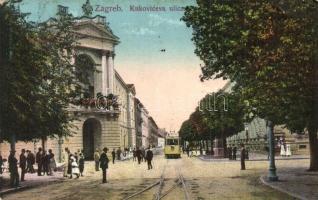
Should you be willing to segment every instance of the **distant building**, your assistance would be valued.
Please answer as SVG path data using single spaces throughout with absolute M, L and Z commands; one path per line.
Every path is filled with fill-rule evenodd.
M 149 117 L 148 120 L 149 134 L 148 139 L 150 147 L 151 146 L 158 146 L 158 129 L 159 129 L 156 123 L 152 117 Z

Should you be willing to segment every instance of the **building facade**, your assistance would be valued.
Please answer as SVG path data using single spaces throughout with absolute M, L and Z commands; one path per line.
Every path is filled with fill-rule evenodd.
M 135 98 L 136 92 L 134 85 L 125 83 L 125 82 L 116 70 L 114 65 L 115 53 L 115 46 L 119 44 L 119 39 L 112 31 L 106 22 L 106 18 L 98 15 L 93 17 L 88 15 L 80 17 L 76 18 L 73 29 L 78 38 L 76 49 L 74 49 L 75 55 L 72 62 L 75 63 L 79 60 L 85 60 L 87 67 L 95 67 L 96 70 L 92 71 L 89 80 L 90 84 L 86 86 L 89 90 L 88 97 L 98 101 L 99 95 L 104 96 L 101 98 L 110 97 L 118 103 L 118 107 L 111 106 L 108 108 L 101 107 L 96 104 L 92 105 L 79 105 L 81 106 L 70 105 L 68 111 L 77 117 L 76 121 L 71 122 L 73 126 L 72 128 L 73 136 L 65 138 L 50 138 L 44 141 L 35 140 L 27 143 L 19 142 L 16 145 L 16 151 L 20 151 L 22 148 L 30 150 L 35 152 L 40 146 L 46 149 L 52 149 L 58 161 L 60 160 L 63 149 L 67 147 L 72 152 L 83 150 L 86 158 L 93 159 L 93 154 L 96 149 L 100 150 L 105 147 L 111 149 L 135 147 L 137 143 Z M 8 157 L 10 145 L 6 143 L 0 143 L 0 147 L 3 157 Z M 58 6 L 59 12 L 68 12 L 68 7 Z M 47 23 L 53 23 L 53 18 L 47 21 Z M 137 139 L 140 140 L 140 134 Z

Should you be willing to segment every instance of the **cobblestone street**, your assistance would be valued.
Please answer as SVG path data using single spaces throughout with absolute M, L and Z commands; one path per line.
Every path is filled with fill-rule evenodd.
M 139 165 L 131 160 L 119 162 L 110 165 L 108 173 L 108 184 L 101 184 L 101 172 L 94 172 L 93 166 L 93 162 L 87 162 L 84 176 L 78 179 L 66 180 L 62 182 L 46 185 L 4 196 L 3 199 L 9 200 L 28 199 L 92 199 L 124 199 L 129 196 L 158 181 L 164 169 L 164 177 L 167 181 L 167 185 L 172 184 L 176 176 L 176 169 L 179 169 L 184 177 L 191 199 L 293 199 L 283 193 L 277 191 L 265 186 L 260 182 L 259 177 L 267 174 L 268 161 L 247 161 L 247 171 L 240 171 L 240 162 L 206 162 L 194 157 L 189 158 L 184 155 L 181 159 L 173 159 L 167 160 L 161 155 L 155 157 L 153 162 L 154 170 L 147 170 L 146 162 Z M 293 170 L 299 168 L 303 170 L 308 164 L 308 160 L 277 160 L 278 173 Z M 155 187 L 131 199 L 152 199 L 158 188 Z M 164 197 L 164 199 L 183 199 L 183 193 L 177 190 Z

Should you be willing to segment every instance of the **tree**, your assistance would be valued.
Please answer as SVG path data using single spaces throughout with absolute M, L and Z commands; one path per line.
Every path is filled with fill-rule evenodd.
M 76 118 L 66 110 L 70 104 L 74 102 L 73 98 L 80 98 L 87 88 L 83 86 L 88 82 L 87 76 L 78 77 L 78 74 L 87 74 L 87 70 L 84 65 L 75 66 L 72 61 L 76 54 L 75 50 L 76 44 L 76 35 L 72 32 L 73 22 L 73 18 L 71 14 L 59 12 L 56 19 L 52 17 L 50 21 L 40 24 L 34 24 L 25 20 L 25 15 L 16 9 L 14 0 L 0 5 L 0 32 L 1 38 L 0 49 L 1 55 L 0 62 L 0 89 L 1 93 L 0 104 L 0 123 L 1 139 L 10 141 L 14 150 L 15 140 L 29 141 L 35 139 L 46 139 L 47 137 L 66 136 L 72 134 L 70 130 L 71 126 L 70 122 Z
M 291 1 L 231 1 L 213 0 L 207 1 L 197 0 L 197 6 L 190 6 L 186 8 L 183 19 L 189 27 L 193 28 L 193 38 L 196 48 L 195 52 L 204 63 L 201 79 L 220 78 L 229 79 L 236 83 L 235 91 L 241 94 L 241 98 L 245 100 L 256 115 L 271 121 L 275 124 L 284 124 L 291 129 L 300 131 L 307 130 L 309 135 L 311 158 L 309 170 L 318 170 L 318 143 L 317 139 L 318 101 L 318 87 L 317 52 L 318 46 L 317 27 L 317 18 L 318 6 L 316 2 L 311 0 L 303 1 L 299 0 Z
M 233 135 L 240 131 L 244 129 L 244 124 L 247 120 L 245 113 L 245 106 L 240 97 L 237 93 L 230 93 L 224 92 L 221 90 L 217 92 L 207 96 L 201 100 L 201 110 L 202 116 L 210 130 L 212 130 L 217 138 L 222 139 L 224 147 L 226 147 L 226 137 Z

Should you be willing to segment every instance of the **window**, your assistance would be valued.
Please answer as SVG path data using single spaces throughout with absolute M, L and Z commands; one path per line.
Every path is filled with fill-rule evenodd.
M 306 145 L 299 145 L 299 149 L 306 149 Z
M 178 145 L 178 139 L 167 139 L 166 141 L 166 145 Z

